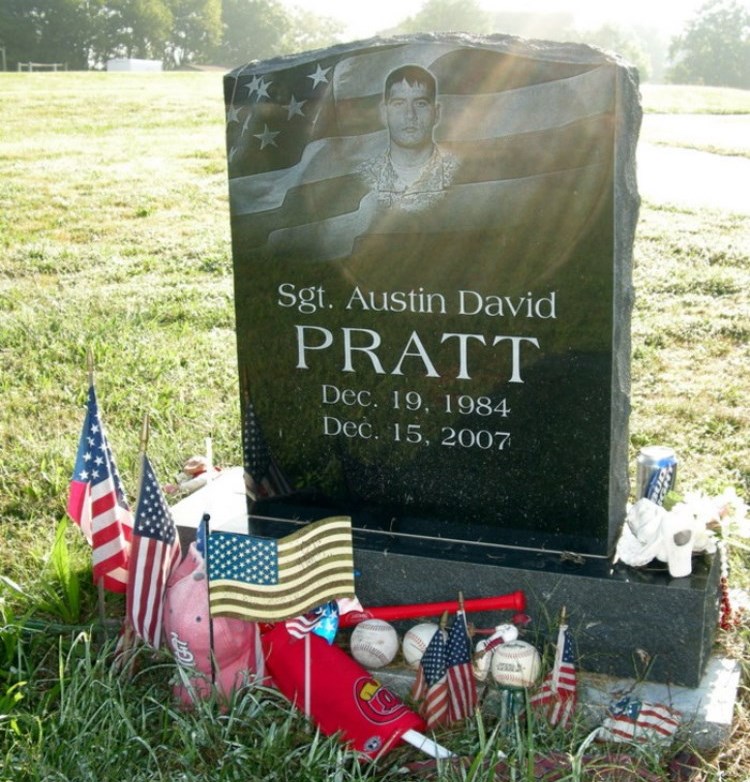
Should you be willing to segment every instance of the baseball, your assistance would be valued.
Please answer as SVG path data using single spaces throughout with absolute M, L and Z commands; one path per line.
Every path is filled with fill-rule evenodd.
M 396 656 L 399 646 L 399 640 L 395 629 L 387 621 L 376 619 L 369 619 L 357 624 L 352 633 L 350 643 L 350 651 L 355 660 L 367 668 L 379 668 L 388 665 Z
M 480 681 L 485 681 L 490 673 L 492 656 L 496 647 L 501 644 L 515 641 L 518 637 L 518 630 L 513 624 L 503 624 L 495 627 L 495 631 L 489 638 L 481 640 L 476 644 L 473 660 L 473 669 L 475 677 Z
M 402 648 L 402 653 L 407 666 L 413 669 L 417 669 L 420 661 L 428 645 L 438 628 L 437 624 L 427 622 L 415 625 L 406 632 L 403 639 Z
M 515 640 L 500 645 L 493 650 L 491 662 L 491 673 L 494 681 L 502 686 L 511 687 L 527 688 L 533 686 L 538 679 L 541 671 L 541 661 L 540 654 L 534 646 L 521 640 Z

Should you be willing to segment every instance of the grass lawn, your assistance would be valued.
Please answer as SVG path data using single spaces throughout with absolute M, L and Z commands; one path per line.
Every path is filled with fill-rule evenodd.
M 133 491 L 137 482 L 140 425 L 146 411 L 151 415 L 149 453 L 157 474 L 166 483 L 211 435 L 217 464 L 241 463 L 221 74 L 174 73 L 162 74 L 0 74 L 0 394 L 0 575 L 0 780 L 214 780 L 403 778 L 394 769 L 409 753 L 398 753 L 381 769 L 362 767 L 334 741 L 312 735 L 303 719 L 274 694 L 251 689 L 228 712 L 209 702 L 193 713 L 180 712 L 170 700 L 168 680 L 176 673 L 170 658 L 142 653 L 137 673 L 129 679 L 112 672 L 105 651 L 87 629 L 96 616 L 96 594 L 90 583 L 90 552 L 76 529 L 63 530 L 62 545 L 55 545 L 80 431 L 87 388 L 86 350 L 94 351 L 99 399 L 125 486 Z M 679 488 L 718 493 L 728 485 L 750 499 L 750 296 L 750 217 L 723 212 L 683 210 L 647 202 L 641 209 L 634 256 L 637 298 L 633 318 L 631 464 L 642 444 L 672 444 L 680 455 Z M 492 747 L 511 748 L 522 775 L 534 751 L 577 752 L 586 736 L 581 725 L 570 732 L 543 732 L 518 747 L 488 719 L 441 737 L 454 751 L 490 756 Z M 750 114 L 750 92 L 643 85 L 644 108 L 649 113 Z M 750 777 L 748 694 L 744 682 L 731 744 L 702 763 L 706 779 L 740 782 Z M 746 658 L 747 628 L 719 635 L 725 651 Z M 747 587 L 749 569 L 738 549 L 732 555 L 732 585 Z M 107 597 L 112 617 L 122 615 L 122 599 Z M 665 773 L 653 756 L 646 757 L 655 774 Z

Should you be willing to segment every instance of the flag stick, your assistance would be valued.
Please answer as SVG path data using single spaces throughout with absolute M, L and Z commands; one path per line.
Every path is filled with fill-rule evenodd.
M 149 413 L 146 412 L 143 419 L 140 440 L 140 452 L 142 456 L 145 456 L 147 449 L 150 433 L 150 420 Z M 140 478 L 142 479 L 143 475 L 142 472 Z
M 210 593 L 209 560 L 210 532 L 210 514 L 206 511 L 203 515 L 201 523 L 205 525 L 205 555 L 207 588 L 208 608 L 209 628 L 209 656 L 210 660 L 212 685 L 215 686 L 216 682 L 216 664 L 214 652 L 214 629 L 213 618 L 211 610 Z
M 209 435 L 205 438 L 206 468 L 206 499 L 205 508 L 199 526 L 204 525 L 205 545 L 206 578 L 208 579 L 208 562 L 211 512 L 213 501 L 213 492 L 212 485 L 214 476 L 212 439 Z M 210 602 L 210 583 L 207 590 L 208 600 L 209 638 L 209 653 L 211 669 L 212 685 L 216 685 L 217 672 L 214 645 L 214 625 Z
M 106 618 L 106 593 L 104 588 L 103 577 L 99 577 L 96 582 L 97 586 L 97 602 L 99 619 L 101 626 L 101 632 L 98 637 L 103 641 L 105 641 L 107 637 Z
M 436 759 L 443 759 L 456 757 L 456 755 L 449 750 L 423 734 L 413 729 L 409 729 L 402 734 L 401 738 L 408 743 Z
M 311 719 L 311 649 L 310 632 L 306 632 L 304 638 L 305 649 L 304 650 L 305 654 L 304 667 L 305 665 L 304 678 L 304 712 L 307 719 Z
M 205 492 L 206 500 L 203 518 L 208 515 L 212 509 L 214 497 L 213 481 L 215 476 L 213 456 L 212 438 L 209 436 L 205 438 L 206 466 L 206 479 Z
M 149 413 L 145 412 L 141 429 L 139 448 L 140 452 L 140 462 L 138 483 L 139 491 L 143 485 L 145 470 L 145 464 L 149 435 Z M 130 600 L 130 595 L 128 592 L 126 603 L 126 613 L 125 624 L 122 648 L 123 653 L 127 652 L 133 645 L 135 638 L 135 634 L 129 619 L 130 614 L 128 604 Z M 134 499 L 134 507 L 137 509 L 140 496 L 137 494 Z
M 146 412 L 143 418 L 139 443 L 140 461 L 138 481 L 137 485 L 140 490 L 143 486 L 145 471 L 145 463 L 149 438 L 150 432 L 150 420 L 149 413 Z M 134 507 L 137 508 L 140 497 L 137 493 L 134 499 Z
M 205 447 L 207 463 L 207 481 L 210 482 L 213 469 L 213 458 L 212 439 L 210 436 L 205 438 Z
M 88 347 L 86 355 L 87 361 L 87 365 L 88 381 L 90 386 L 94 384 L 94 360 L 93 353 L 90 347 Z
M 561 610 L 558 628 L 557 646 L 555 652 L 555 659 L 553 667 L 553 672 L 552 685 L 555 691 L 559 690 L 559 681 L 564 645 L 564 635 L 567 625 L 566 608 L 564 605 Z

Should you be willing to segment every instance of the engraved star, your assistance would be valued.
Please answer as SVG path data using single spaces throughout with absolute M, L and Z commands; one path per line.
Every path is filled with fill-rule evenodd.
M 244 86 L 248 90 L 249 96 L 252 96 L 254 92 L 256 92 L 261 82 L 261 78 L 256 75 L 253 75 L 253 80 L 248 84 Z
M 284 108 L 286 108 L 288 113 L 287 119 L 291 120 L 293 116 L 297 115 L 305 117 L 302 110 L 302 106 L 307 102 L 306 100 L 298 101 L 296 100 L 294 95 L 292 93 L 290 101 Z
M 280 133 L 277 131 L 271 131 L 265 123 L 263 133 L 253 134 L 253 136 L 259 139 L 261 143 L 260 150 L 264 149 L 267 145 L 278 146 L 274 138 Z
M 268 89 L 272 83 L 270 80 L 267 84 L 263 79 L 261 79 L 258 86 L 257 91 L 257 96 L 256 100 L 259 101 L 262 97 L 270 98 L 268 91 Z
M 231 104 L 227 111 L 227 116 L 226 120 L 227 124 L 234 122 L 239 122 L 239 108 Z
M 327 73 L 332 69 L 330 67 L 323 70 L 318 62 L 316 70 L 313 74 L 308 74 L 307 78 L 313 79 L 313 89 L 315 89 L 319 83 L 328 83 Z

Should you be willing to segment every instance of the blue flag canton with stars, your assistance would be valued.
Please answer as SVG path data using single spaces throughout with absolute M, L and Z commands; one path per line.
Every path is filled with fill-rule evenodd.
M 321 132 L 321 127 L 330 127 L 328 113 L 325 109 L 335 60 L 306 63 L 297 67 L 259 73 L 241 71 L 234 79 L 229 79 L 226 117 L 228 161 L 230 177 L 241 176 L 288 167 L 298 162 L 305 144 Z
M 464 664 L 471 661 L 471 648 L 466 626 L 462 619 L 456 618 L 449 634 L 446 650 L 447 667 L 451 667 Z
M 209 535 L 208 548 L 208 571 L 210 580 L 227 579 L 257 585 L 275 585 L 279 583 L 278 557 L 278 549 L 276 540 L 255 537 L 241 534 L 216 532 Z
M 118 504 L 125 509 L 129 508 L 112 452 L 105 434 L 104 428 L 100 418 L 95 391 L 93 385 L 89 389 L 87 404 L 87 411 L 76 457 L 72 480 L 89 484 L 93 486 L 111 478 L 114 484 Z
M 569 632 L 565 632 L 564 636 L 564 640 L 561 660 L 563 663 L 574 664 L 574 651 L 572 638 Z
M 170 545 L 175 541 L 176 531 L 171 513 L 149 461 L 145 457 L 144 462 L 144 471 L 134 523 L 134 533 L 140 536 L 153 539 Z
M 443 635 L 442 630 L 438 630 L 433 636 L 422 658 L 421 663 L 427 684 L 431 686 L 439 682 L 446 672 L 446 647 Z
M 641 711 L 642 703 L 640 700 L 625 695 L 622 699 L 610 705 L 609 710 L 613 716 L 621 716 L 633 721 L 637 720 Z

